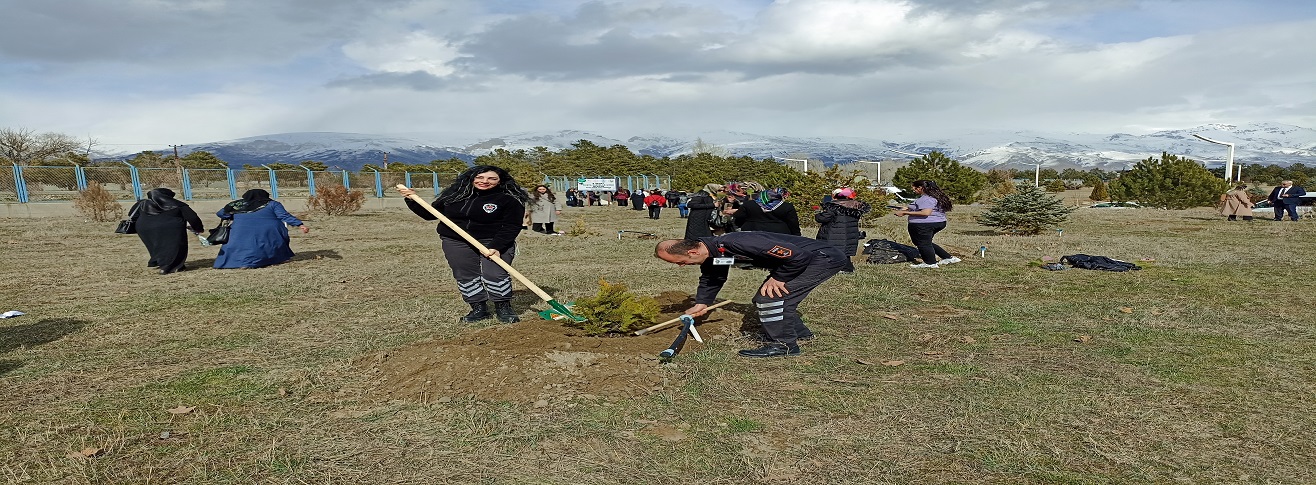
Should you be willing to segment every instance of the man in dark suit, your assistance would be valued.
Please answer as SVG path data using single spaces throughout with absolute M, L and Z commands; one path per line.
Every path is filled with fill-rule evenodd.
M 1295 186 L 1291 180 L 1284 180 L 1281 184 L 1273 190 L 1268 199 L 1271 203 L 1275 213 L 1275 221 L 1282 221 L 1285 211 L 1287 211 L 1292 221 L 1298 221 L 1299 217 L 1296 209 L 1301 199 L 1300 198 L 1306 194 L 1305 190 L 1299 186 Z

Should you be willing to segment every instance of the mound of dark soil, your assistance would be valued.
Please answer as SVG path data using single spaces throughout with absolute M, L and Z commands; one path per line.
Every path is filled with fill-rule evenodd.
M 384 400 L 398 399 L 425 402 L 444 402 L 456 399 L 474 399 L 519 402 L 542 406 L 577 399 L 620 399 L 645 395 L 672 385 L 657 354 L 668 346 L 679 330 L 676 326 L 644 336 L 621 336 L 593 337 L 557 322 L 538 319 L 527 313 L 522 322 L 485 328 L 453 339 L 422 341 L 395 350 L 364 356 L 354 363 L 369 377 L 364 390 L 366 396 Z M 742 305 L 734 304 L 715 310 L 700 318 L 698 328 L 705 340 L 734 338 L 739 335 L 744 320 Z M 656 298 L 662 309 L 658 322 L 673 319 L 692 304 L 691 295 L 679 292 L 665 292 Z M 703 346 L 689 339 L 684 352 L 699 351 Z

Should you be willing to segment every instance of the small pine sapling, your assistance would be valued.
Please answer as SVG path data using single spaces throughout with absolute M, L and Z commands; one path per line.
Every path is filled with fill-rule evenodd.
M 1017 193 L 1004 196 L 993 201 L 994 206 L 977 217 L 977 222 L 982 225 L 1000 228 L 1012 233 L 1026 235 L 1037 235 L 1066 221 L 1068 216 L 1076 208 L 1065 206 L 1061 200 L 1036 187 L 1030 186 L 1020 186 Z
M 589 335 L 596 336 L 608 334 L 625 334 L 651 325 L 659 312 L 659 306 L 655 298 L 639 297 L 630 292 L 624 283 L 612 284 L 601 278 L 599 282 L 600 288 L 596 296 L 577 300 L 572 308 L 572 312 L 586 319 L 583 321 L 566 320 L 566 325 L 582 329 Z

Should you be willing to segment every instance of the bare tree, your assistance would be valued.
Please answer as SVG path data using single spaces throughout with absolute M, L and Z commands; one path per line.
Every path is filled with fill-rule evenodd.
M 33 130 L 22 128 L 2 128 L 0 132 L 0 158 L 21 165 L 29 165 L 42 162 L 49 158 L 69 152 L 81 147 L 81 142 L 71 136 L 51 132 L 38 134 Z
M 729 149 L 706 142 L 699 137 L 698 136 L 691 149 L 693 155 L 706 154 L 716 157 L 727 158 L 731 156 Z

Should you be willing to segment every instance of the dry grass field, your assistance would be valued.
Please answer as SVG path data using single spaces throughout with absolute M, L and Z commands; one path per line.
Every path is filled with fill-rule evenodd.
M 439 252 L 433 226 L 396 207 L 331 218 L 308 218 L 312 233 L 292 236 L 296 260 L 256 270 L 210 270 L 216 248 L 191 247 L 190 271 L 162 277 L 145 267 L 146 253 L 136 237 L 112 234 L 113 223 L 89 223 L 73 215 L 0 220 L 0 309 L 27 312 L 0 322 L 0 481 L 8 483 L 542 483 L 546 484 L 725 483 L 1314 483 L 1316 448 L 1316 311 L 1316 222 L 1226 222 L 1208 209 L 1184 211 L 1079 209 L 1060 233 L 1031 237 L 1001 236 L 971 221 L 977 207 L 963 207 L 938 240 L 966 261 L 938 270 L 915 270 L 903 265 L 870 265 L 826 283 L 801 308 L 817 335 L 800 357 L 762 361 L 737 358 L 736 311 L 710 314 L 707 344 L 692 343 L 669 365 L 655 358 L 674 334 L 593 339 L 534 317 L 545 305 L 519 288 L 520 325 L 457 324 L 465 309 Z M 620 230 L 679 236 L 684 222 L 669 210 L 659 222 L 614 206 L 567 210 L 562 230 L 581 219 L 594 236 L 523 235 L 515 266 L 561 301 L 594 294 L 599 276 L 628 284 L 639 295 L 664 296 L 669 314 L 696 286 L 697 268 L 678 268 L 651 257 L 654 242 Z M 1150 263 L 1137 272 L 1045 271 L 1029 263 L 1076 252 Z M 746 302 L 764 274 L 735 271 L 721 296 Z M 903 219 L 888 217 L 867 230 L 870 236 L 907 242 Z

